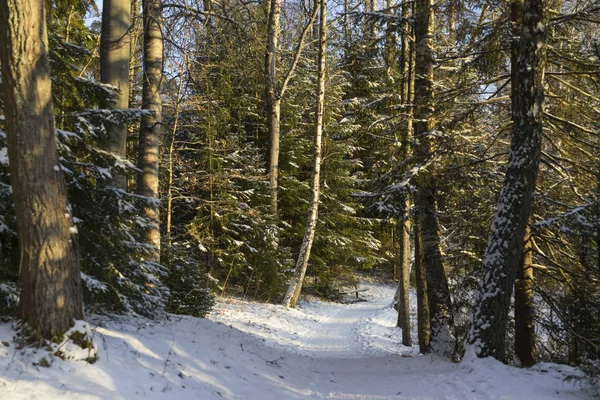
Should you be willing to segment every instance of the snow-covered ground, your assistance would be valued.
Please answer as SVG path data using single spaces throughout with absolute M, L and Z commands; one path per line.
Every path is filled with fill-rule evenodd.
M 574 399 L 587 398 L 577 382 L 564 380 L 565 376 L 579 372 L 566 366 L 543 364 L 530 369 L 518 369 L 506 366 L 491 359 L 455 364 L 430 356 L 419 356 L 417 349 L 401 346 L 401 331 L 395 327 L 396 314 L 389 304 L 395 289 L 385 284 L 367 283 L 361 287 L 369 290 L 361 295 L 369 301 L 352 304 L 329 303 L 316 300 L 302 301 L 296 310 L 235 299 L 222 299 L 207 319 L 175 316 L 160 322 L 128 317 L 97 318 L 94 339 L 98 348 L 98 359 L 93 365 L 80 361 L 63 361 L 41 350 L 16 349 L 10 324 L 0 324 L 0 399 L 18 400 L 23 399 L 254 399 L 258 400 L 313 399 Z M 39 366 L 42 356 L 51 362 L 49 367 Z

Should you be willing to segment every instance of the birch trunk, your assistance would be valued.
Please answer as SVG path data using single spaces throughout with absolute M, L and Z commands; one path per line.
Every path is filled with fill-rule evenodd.
M 449 357 L 454 353 L 454 327 L 450 295 L 441 255 L 436 198 L 435 177 L 431 165 L 427 171 L 420 171 L 416 181 L 417 192 L 415 200 L 419 217 L 417 222 L 419 226 L 421 260 L 427 279 L 431 324 L 431 350 L 442 356 Z M 417 0 L 416 5 L 415 35 L 416 49 L 415 78 L 415 97 L 414 101 L 417 105 L 415 113 L 414 135 L 417 142 L 415 158 L 422 165 L 429 163 L 433 155 L 432 135 L 435 125 L 434 112 L 433 67 L 434 8 L 432 0 Z
M 513 285 L 520 263 L 527 223 L 531 213 L 532 202 L 538 173 L 541 148 L 544 91 L 543 87 L 545 66 L 546 42 L 546 18 L 542 0 L 525 0 L 515 82 L 515 105 L 513 109 L 513 131 L 507 171 L 498 202 L 498 209 L 492 224 L 491 233 L 483 261 L 482 276 L 476 296 L 470 329 L 467 338 L 467 350 L 479 357 L 491 356 L 503 361 L 505 357 L 505 336 Z
M 130 33 L 131 23 L 131 0 L 103 0 L 100 48 L 100 82 L 114 86 L 118 89 L 114 102 L 109 102 L 103 106 L 111 109 L 120 110 L 129 109 L 129 93 L 130 55 L 131 37 Z M 107 122 L 107 136 L 104 140 L 103 146 L 105 150 L 123 158 L 127 158 L 127 127 Z M 126 176 L 121 175 L 115 175 L 112 182 L 116 187 L 126 190 L 127 186 Z
M 51 84 L 44 2 L 33 0 L 1 0 L 0 5 L 0 54 L 10 173 L 21 253 L 20 280 L 21 291 L 16 315 L 38 331 L 46 340 L 60 335 L 72 326 L 74 319 L 83 319 L 83 305 L 76 232 L 72 225 L 72 218 L 67 200 L 66 185 L 59 161 L 51 94 Z
M 271 205 L 270 212 L 276 218 L 278 214 L 278 186 L 280 143 L 281 102 L 296 68 L 304 46 L 305 39 L 317 15 L 318 7 L 316 2 L 311 16 L 301 34 L 293 56 L 291 64 L 285 75 L 280 87 L 278 87 L 277 74 L 277 57 L 280 26 L 281 0 L 271 0 L 268 12 L 268 32 L 267 49 L 265 59 L 265 90 L 268 128 L 269 134 L 269 162 L 268 167 Z
M 313 168 L 313 173 L 311 185 L 311 201 L 310 201 L 305 235 L 301 247 L 297 261 L 295 272 L 284 299 L 283 304 L 287 307 L 295 308 L 301 291 L 308 264 L 311 249 L 315 233 L 317 223 L 320 187 L 320 176 L 323 124 L 324 126 L 325 86 L 326 50 L 327 20 L 326 0 L 320 0 L 320 24 L 318 62 L 317 93 L 315 133 Z
M 162 11 L 161 0 L 144 0 L 143 5 L 144 43 L 142 109 L 153 111 L 153 115 L 143 117 L 140 125 L 139 154 L 138 166 L 141 171 L 138 176 L 138 194 L 148 197 L 155 200 L 154 204 L 145 207 L 144 216 L 150 221 L 150 226 L 146 228 L 145 238 L 147 243 L 155 248 L 151 255 L 151 261 L 158 262 L 160 253 L 160 230 L 158 189 L 159 185 L 158 175 L 159 165 L 160 131 L 162 108 L 161 92 L 163 57 L 163 43 L 161 27 L 162 23 Z
M 280 135 L 280 100 L 277 91 L 277 56 L 279 43 L 280 29 L 281 0 L 269 0 L 267 45 L 265 59 L 265 84 L 266 104 L 269 144 L 269 159 L 268 168 L 271 206 L 270 210 L 273 217 L 278 214 L 277 206 L 278 196 L 278 186 Z

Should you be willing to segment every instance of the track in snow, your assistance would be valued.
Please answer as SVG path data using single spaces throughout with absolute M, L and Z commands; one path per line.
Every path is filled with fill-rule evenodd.
M 390 305 L 396 288 L 391 285 L 367 283 L 360 286 L 368 291 L 363 295 L 368 301 L 352 304 L 329 303 L 316 300 L 300 302 L 297 310 L 289 310 L 282 307 L 231 300 L 220 304 L 212 318 L 260 338 L 267 347 L 275 348 L 282 356 L 278 364 L 289 380 L 303 382 L 302 387 L 311 389 L 296 396 L 288 394 L 285 398 L 348 399 L 503 399 L 564 399 L 578 390 L 572 386 L 536 373 L 523 380 L 523 370 L 508 367 L 492 360 L 478 361 L 476 365 L 459 365 L 431 356 L 423 356 L 418 353 L 418 346 L 406 347 L 401 344 L 401 330 L 395 327 L 397 313 Z M 416 327 L 416 300 L 411 292 L 411 307 L 412 325 Z M 416 330 L 411 334 L 416 343 Z
M 352 304 L 329 303 L 316 300 L 303 301 L 297 310 L 289 310 L 279 306 L 232 299 L 220 300 L 214 312 L 206 319 L 176 316 L 160 322 L 126 316 L 97 317 L 95 341 L 100 349 L 96 364 L 64 361 L 38 349 L 18 349 L 12 341 L 14 333 L 9 324 L 0 324 L 0 399 L 21 400 L 43 399 L 202 400 L 214 399 L 239 400 L 351 399 L 358 400 L 409 399 L 522 399 L 533 400 L 585 398 L 574 382 L 563 382 L 564 374 L 574 372 L 569 367 L 546 365 L 526 370 L 511 368 L 491 360 L 481 360 L 465 365 L 457 365 L 429 356 L 419 356 L 416 349 L 401 346 L 401 331 L 395 327 L 396 314 L 389 305 L 394 293 L 394 286 L 370 283 L 365 284 L 367 302 Z M 50 368 L 39 367 L 41 357 L 50 360 Z

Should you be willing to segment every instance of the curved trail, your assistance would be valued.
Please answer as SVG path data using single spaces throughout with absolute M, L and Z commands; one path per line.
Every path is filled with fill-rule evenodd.
M 18 349 L 12 339 L 14 332 L 10 324 L 0 323 L 0 399 L 21 400 L 41 399 L 117 400 L 277 400 L 342 399 L 365 400 L 403 399 L 484 399 L 522 399 L 533 400 L 585 398 L 575 382 L 564 382 L 565 375 L 575 371 L 568 367 L 546 364 L 526 370 L 508 367 L 492 360 L 478 360 L 458 365 L 430 356 L 421 356 L 415 348 L 401 346 L 401 330 L 395 327 L 396 313 L 389 305 L 395 291 L 392 285 L 368 283 L 361 286 L 368 291 L 360 294 L 368 301 L 354 304 L 341 304 L 310 299 L 300 302 L 298 309 L 290 310 L 280 306 L 233 299 L 221 299 L 207 320 L 175 315 L 160 322 L 130 316 L 97 316 L 94 341 L 98 347 L 98 359 L 94 364 L 63 360 L 40 349 Z M 42 358 L 52 365 L 47 368 L 40 367 Z
M 361 295 L 368 301 L 352 304 L 331 303 L 314 300 L 300 302 L 297 310 L 290 310 L 277 306 L 266 306 L 248 302 L 238 303 L 234 301 L 215 313 L 214 319 L 261 338 L 265 346 L 272 348 L 281 356 L 276 365 L 285 376 L 286 384 L 296 390 L 278 398 L 327 399 L 447 399 L 467 400 L 472 399 L 526 398 L 563 399 L 566 394 L 562 387 L 549 386 L 543 379 L 523 379 L 522 384 L 506 385 L 504 381 L 507 374 L 513 379 L 518 378 L 522 371 L 486 359 L 473 366 L 454 364 L 436 357 L 419 355 L 417 347 L 406 347 L 401 344 L 401 330 L 395 327 L 396 313 L 390 305 L 395 289 L 392 285 L 368 283 L 361 286 L 366 292 Z M 413 292 L 411 315 L 416 319 L 416 306 Z M 416 332 L 411 333 L 416 343 Z

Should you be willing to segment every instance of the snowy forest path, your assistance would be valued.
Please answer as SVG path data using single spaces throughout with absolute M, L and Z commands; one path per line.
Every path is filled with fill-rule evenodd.
M 280 372 L 287 385 L 295 389 L 282 398 L 331 399 L 443 399 L 480 400 L 504 398 L 535 398 L 534 392 L 528 392 L 531 396 L 521 397 L 523 386 L 505 387 L 501 379 L 495 379 L 493 375 L 503 376 L 510 368 L 490 360 L 488 372 L 454 363 L 432 356 L 419 355 L 418 346 L 408 347 L 402 345 L 402 331 L 395 326 L 397 315 L 391 304 L 395 291 L 395 285 L 364 282 L 359 287 L 364 301 L 352 303 L 329 302 L 311 299 L 301 301 L 296 309 L 287 309 L 282 306 L 224 299 L 211 318 L 258 337 L 269 348 L 273 348 L 279 356 L 275 363 L 266 361 Z M 411 325 L 416 328 L 416 294 L 411 292 Z M 562 398 L 563 393 L 546 389 L 543 398 Z M 510 374 L 517 377 L 520 372 L 513 368 Z M 416 343 L 416 330 L 412 334 Z M 511 391 L 520 395 L 511 396 Z M 541 388 L 547 386 L 540 381 Z
M 395 327 L 396 313 L 391 304 L 395 287 L 389 284 L 365 283 L 364 302 L 346 304 L 310 299 L 302 301 L 297 309 L 287 309 L 282 306 L 228 298 L 219 299 L 214 311 L 205 319 L 171 315 L 166 320 L 154 321 L 129 315 L 97 316 L 94 341 L 98 347 L 98 360 L 93 364 L 63 360 L 39 349 L 29 348 L 18 350 L 12 340 L 14 333 L 10 323 L 0 323 L 0 399 L 21 400 L 43 399 L 110 400 L 209 400 L 287 400 L 332 399 L 374 400 L 397 399 L 450 399 L 463 400 L 522 399 L 535 400 L 583 398 L 576 382 L 565 382 L 564 377 L 574 371 L 571 367 L 544 364 L 525 370 L 507 366 L 490 359 L 454 364 L 436 357 L 419 355 L 416 348 L 401 346 L 401 330 Z M 50 368 L 40 368 L 43 359 Z

